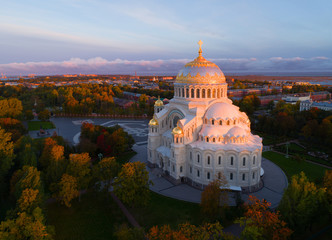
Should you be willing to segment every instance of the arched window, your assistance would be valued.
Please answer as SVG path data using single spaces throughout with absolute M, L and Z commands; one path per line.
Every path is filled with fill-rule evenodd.
M 215 98 L 216 98 L 216 89 L 213 89 L 213 92 L 212 97 Z
M 215 121 L 216 120 L 212 120 L 212 125 L 214 125 Z
M 186 88 L 186 97 L 189 98 L 189 90 L 190 89 Z
M 220 89 L 217 89 L 217 98 L 220 98 Z
M 210 173 L 208 171 L 207 175 L 207 179 L 210 179 Z
M 253 165 L 255 165 L 256 156 L 254 156 L 253 159 Z
M 219 156 L 218 159 L 218 165 L 221 165 L 221 156 Z
M 198 153 L 197 157 L 197 161 L 199 164 L 200 160 L 200 155 Z
M 207 159 L 207 164 L 210 165 L 210 156 L 208 156 Z
M 194 94 L 195 96 L 195 92 L 194 89 L 191 89 L 191 98 L 195 98 Z
M 243 172 L 242 176 L 242 180 L 245 181 L 245 174 Z
M 207 124 L 207 119 L 205 119 L 205 124 Z
M 181 167 L 180 165 L 180 173 L 182 173 L 183 169 L 182 165 Z
M 230 173 L 230 180 L 233 180 L 233 173 Z
M 235 158 L 231 157 L 231 164 L 229 165 L 233 165 L 234 161 L 234 159 Z
M 205 98 L 206 97 L 205 90 L 206 89 L 202 89 L 202 98 Z
M 206 141 L 209 142 L 209 137 L 208 138 L 207 136 Z
M 245 156 L 244 158 L 243 156 L 243 166 L 245 166 L 246 160 Z
M 222 120 L 220 120 L 219 123 L 219 125 L 222 125 Z
M 215 142 L 215 138 L 213 138 L 213 142 Z
M 200 98 L 200 89 L 197 89 L 196 92 L 196 98 Z
M 207 98 L 211 98 L 211 89 L 208 89 L 207 92 Z
M 200 175 L 200 171 L 198 169 L 197 171 L 197 177 L 201 176 Z
M 182 90 L 182 97 L 185 97 L 185 91 L 183 87 Z
M 227 125 L 230 125 L 230 120 L 228 120 L 227 123 Z

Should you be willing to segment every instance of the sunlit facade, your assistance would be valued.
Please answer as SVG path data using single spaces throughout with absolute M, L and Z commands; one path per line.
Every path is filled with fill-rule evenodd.
M 196 187 L 203 188 L 211 181 L 224 175 L 230 186 L 257 188 L 260 181 L 262 144 L 262 140 L 259 136 L 251 134 L 250 127 L 250 122 L 246 114 L 240 111 L 227 96 L 227 84 L 223 73 L 217 65 L 205 59 L 202 55 L 201 44 L 200 40 L 199 56 L 194 61 L 187 63 L 177 76 L 174 86 L 174 98 L 170 100 L 169 104 L 165 105 L 158 99 L 155 104 L 153 118 L 149 123 L 148 152 L 148 162 L 151 167 L 157 167 L 162 169 L 164 175 L 176 183 L 186 182 Z

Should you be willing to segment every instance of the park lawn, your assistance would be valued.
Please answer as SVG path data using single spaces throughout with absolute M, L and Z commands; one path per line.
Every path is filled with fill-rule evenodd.
M 300 173 L 302 170 L 310 180 L 310 181 L 314 181 L 317 183 L 321 183 L 324 175 L 327 168 L 316 165 L 311 163 L 305 162 L 299 162 L 292 159 L 291 157 L 287 158 L 283 155 L 282 154 L 270 151 L 266 151 L 268 152 L 263 152 L 263 157 L 269 159 L 283 169 L 287 176 L 289 181 L 291 180 L 290 178 L 294 175 Z
M 117 227 L 123 223 L 125 223 L 130 226 L 127 222 L 126 218 L 111 197 L 111 196 L 107 199 L 105 194 L 90 192 L 81 196 L 81 202 L 74 200 L 71 208 L 68 208 L 55 202 L 48 204 L 47 209 L 48 224 L 55 226 L 55 231 L 56 233 L 55 240 L 67 240 L 71 239 L 80 240 L 96 240 L 94 239 L 103 240 L 116 239 L 114 233 Z
M 184 223 L 188 222 L 192 224 L 201 224 L 202 220 L 199 204 L 192 203 L 174 199 L 160 195 L 150 190 L 151 196 L 150 202 L 147 207 L 141 208 L 129 208 L 129 210 L 137 221 L 143 227 L 147 230 L 156 225 L 160 225 L 169 224 L 172 228 L 176 228 L 178 224 Z
M 48 121 L 29 121 L 28 124 L 28 130 L 31 131 L 40 130 L 41 126 L 44 129 L 54 129 L 55 127 L 55 126 L 52 122 Z

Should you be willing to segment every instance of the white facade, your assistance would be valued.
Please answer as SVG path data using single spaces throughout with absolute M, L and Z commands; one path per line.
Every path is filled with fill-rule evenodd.
M 165 107 L 160 100 L 156 100 L 154 118 L 149 122 L 148 153 L 148 161 L 150 166 L 161 168 L 166 176 L 176 182 L 187 182 L 197 187 L 203 187 L 222 174 L 226 177 L 230 186 L 247 187 L 255 187 L 260 183 L 262 140 L 259 136 L 250 133 L 250 122 L 246 114 L 239 111 L 238 107 L 232 104 L 231 100 L 227 98 L 227 86 L 224 75 L 217 65 L 204 59 L 200 48 L 199 55 L 195 60 L 189 63 L 180 71 L 174 84 L 174 97 Z

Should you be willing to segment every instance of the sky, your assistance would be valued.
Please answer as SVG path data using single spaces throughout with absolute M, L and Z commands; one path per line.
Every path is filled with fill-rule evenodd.
M 176 75 L 183 65 L 197 57 L 198 41 L 202 40 L 203 57 L 216 63 L 224 73 L 259 72 L 332 72 L 332 0 L 280 0 L 276 1 L 258 0 L 165 0 L 138 1 L 116 0 L 14 0 L 0 2 L 0 73 L 7 75 L 31 74 L 44 75 L 81 73 L 86 74 L 94 73 L 101 74 L 125 74 Z

